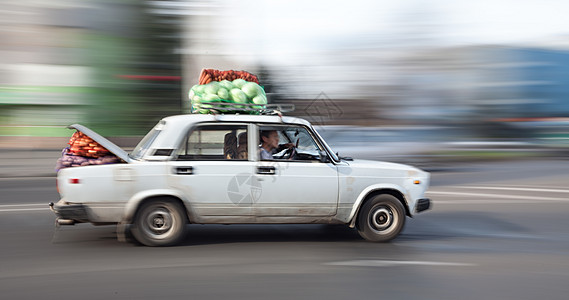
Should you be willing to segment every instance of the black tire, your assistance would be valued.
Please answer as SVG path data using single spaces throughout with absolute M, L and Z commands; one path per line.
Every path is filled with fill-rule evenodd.
M 382 194 L 375 196 L 364 203 L 359 212 L 358 219 L 356 223 L 359 234 L 366 240 L 374 242 L 387 242 L 397 237 L 404 227 L 406 214 L 405 209 L 399 199 L 389 194 Z
M 149 246 L 171 246 L 180 242 L 185 237 L 187 221 L 184 207 L 177 202 L 166 199 L 162 200 L 152 200 L 141 205 L 136 213 L 130 230 L 135 240 L 144 245 Z

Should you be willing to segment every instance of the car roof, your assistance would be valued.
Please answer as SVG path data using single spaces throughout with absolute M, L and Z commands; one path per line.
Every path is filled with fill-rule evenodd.
M 186 132 L 197 123 L 210 122 L 238 122 L 249 123 L 280 124 L 291 124 L 311 126 L 309 122 L 303 119 L 294 117 L 283 117 L 271 115 L 239 115 L 235 114 L 231 115 L 191 114 L 186 114 L 184 115 L 176 115 L 163 118 L 156 126 L 156 129 L 160 128 L 162 132 L 156 139 L 154 145 L 160 145 L 160 148 L 168 149 L 172 149 L 176 147 L 183 137 L 179 132 Z
M 293 117 L 270 115 L 257 115 L 223 114 L 219 115 L 205 114 L 185 114 L 183 115 L 176 115 L 163 118 L 166 123 L 188 124 L 192 123 L 209 122 L 256 122 L 263 123 L 286 124 L 310 125 L 309 122 L 301 118 Z

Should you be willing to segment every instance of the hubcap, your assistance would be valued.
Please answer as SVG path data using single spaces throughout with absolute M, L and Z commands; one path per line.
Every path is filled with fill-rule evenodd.
M 172 227 L 173 223 L 173 219 L 170 213 L 167 209 L 163 208 L 155 208 L 147 214 L 146 221 L 147 228 L 150 234 L 155 235 L 162 235 L 168 232 Z
M 370 215 L 370 220 L 369 218 L 370 224 L 372 229 L 376 231 L 383 231 L 389 228 L 393 224 L 394 220 L 394 216 L 392 211 L 388 208 L 383 206 L 378 206 L 380 207 L 375 208 Z

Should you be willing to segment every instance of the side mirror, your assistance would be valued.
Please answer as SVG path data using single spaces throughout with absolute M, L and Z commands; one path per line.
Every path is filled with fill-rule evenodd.
M 341 160 L 349 161 L 353 161 L 353 158 L 351 157 L 341 157 L 338 152 L 336 152 L 336 156 Z
M 330 160 L 326 152 L 327 151 L 321 150 L 319 152 L 319 161 L 323 163 L 327 163 L 331 161 Z

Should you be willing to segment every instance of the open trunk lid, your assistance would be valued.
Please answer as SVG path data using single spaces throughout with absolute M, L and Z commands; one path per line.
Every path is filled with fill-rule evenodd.
M 88 136 L 103 147 L 104 147 L 109 151 L 127 163 L 129 163 L 133 160 L 129 157 L 128 153 L 118 146 L 102 136 L 90 129 L 82 125 L 78 124 L 74 124 L 67 127 L 70 129 L 75 129 L 83 133 Z

